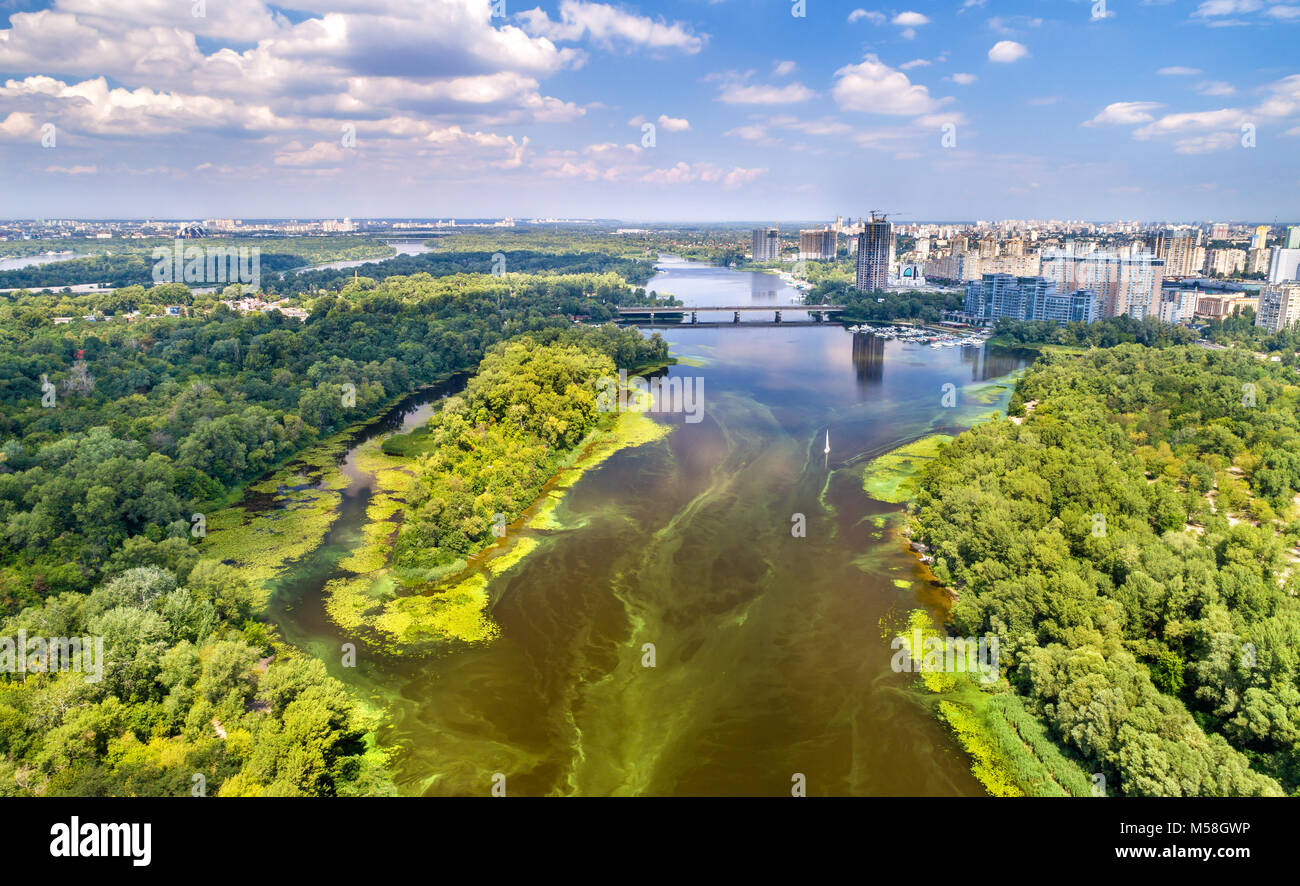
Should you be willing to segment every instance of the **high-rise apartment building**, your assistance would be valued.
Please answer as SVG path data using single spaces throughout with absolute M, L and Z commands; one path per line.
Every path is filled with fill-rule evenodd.
M 1200 233 L 1199 229 L 1168 229 L 1158 234 L 1156 240 L 1156 257 L 1164 261 L 1164 271 L 1167 276 L 1180 277 L 1200 274 L 1205 262 L 1204 249 L 1199 245 Z
M 1300 249 L 1300 226 L 1288 226 L 1283 244 L 1283 248 L 1292 249 Z
M 1251 244 L 1251 248 L 1256 249 L 1263 249 L 1267 248 L 1267 241 L 1269 230 L 1269 226 L 1265 225 L 1261 225 L 1256 227 L 1254 235 Z
M 1300 319 L 1300 282 L 1269 284 L 1261 289 L 1258 308 L 1256 314 L 1255 325 L 1275 332 L 1290 328 Z
M 800 241 L 799 258 L 803 260 L 835 260 L 838 246 L 837 233 L 829 228 L 813 230 L 800 230 Z
M 1165 270 L 1164 261 L 1146 252 L 1137 252 L 1125 255 L 1109 251 L 1080 252 L 1072 241 L 1061 248 L 1044 250 L 1041 256 L 1040 273 L 1055 282 L 1058 291 L 1088 290 L 1097 293 L 1099 316 L 1104 317 L 1127 315 L 1139 318 L 1158 311 L 1159 298 Z
M 1059 292 L 1054 281 L 1044 276 L 1018 277 L 1008 274 L 984 274 L 982 278 L 967 284 L 964 304 L 965 312 L 976 318 L 984 320 L 1007 319 L 1064 323 L 1075 322 L 1092 323 L 1099 318 L 1098 308 L 1099 300 L 1095 292 L 1084 290 L 1067 293 Z
M 752 233 L 752 253 L 753 261 L 760 262 L 777 261 L 780 257 L 780 247 L 779 230 L 774 227 L 754 229 Z
M 1268 283 L 1273 284 L 1297 280 L 1300 276 L 1300 249 L 1293 249 L 1273 247 L 1268 274 Z
M 1192 321 L 1195 315 L 1200 294 L 1197 289 L 1171 289 L 1162 291 L 1160 296 L 1157 314 L 1160 320 L 1166 323 L 1173 324 Z
M 882 216 L 878 218 L 873 212 L 870 221 L 864 222 L 863 229 L 857 239 L 856 274 L 856 288 L 865 291 L 874 291 L 886 289 L 894 248 L 893 225 Z
M 1247 252 L 1241 249 L 1209 249 L 1206 264 L 1206 273 L 1224 276 L 1233 276 L 1245 270 L 1247 259 Z
M 1267 249 L 1259 249 L 1251 248 L 1247 254 L 1247 273 L 1256 274 L 1266 274 L 1268 270 L 1271 258 L 1271 251 Z
M 957 282 L 966 282 L 979 279 L 981 271 L 981 260 L 977 257 L 964 252 L 933 256 L 925 262 L 924 273 L 927 279 L 933 279 Z
M 1005 273 L 1020 277 L 1031 277 L 1040 275 L 1040 263 L 1038 254 L 1017 256 L 1003 256 L 995 258 L 977 259 L 975 261 L 980 273 Z
M 1211 227 L 1210 240 L 1224 240 L 1228 239 L 1229 233 L 1229 226 L 1225 223 L 1214 223 Z

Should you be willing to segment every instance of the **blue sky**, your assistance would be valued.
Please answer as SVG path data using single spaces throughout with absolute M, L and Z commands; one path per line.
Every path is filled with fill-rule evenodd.
M 889 6 L 809 0 L 768 0 L 668 0 L 656 3 L 533 2 L 478 0 L 319 0 L 301 8 L 253 0 L 0 0 L 0 157 L 5 179 L 0 216 L 258 217 L 271 216 L 601 216 L 632 220 L 813 219 L 886 210 L 901 219 L 1045 218 L 1296 221 L 1300 212 L 1300 0 L 1016 2 L 962 0 Z

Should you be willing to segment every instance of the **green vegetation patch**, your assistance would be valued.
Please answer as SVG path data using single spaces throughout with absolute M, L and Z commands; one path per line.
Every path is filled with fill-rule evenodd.
M 879 456 L 868 463 L 863 470 L 863 488 L 873 499 L 891 503 L 901 503 L 910 500 L 917 492 L 916 476 L 923 466 L 937 456 L 942 446 L 954 439 L 946 434 L 932 434 Z
M 938 713 L 970 756 L 972 773 L 992 796 L 1090 796 L 1091 784 L 1087 773 L 1052 742 L 1041 722 L 1025 710 L 1019 698 L 1007 692 L 1004 680 L 984 685 L 977 677 L 978 662 L 971 657 L 955 672 L 943 670 L 925 658 L 926 644 L 945 636 L 924 609 L 915 609 L 908 616 L 906 629 L 897 635 L 896 644 L 907 652 L 907 657 L 924 663 L 919 678 L 926 691 L 938 695 Z
M 506 542 L 498 537 L 502 525 L 534 530 L 560 528 L 553 512 L 566 492 L 588 471 L 622 449 L 658 439 L 670 430 L 644 414 L 595 411 L 595 379 L 614 374 L 613 364 L 600 353 L 568 345 L 539 346 L 529 341 L 491 353 L 463 398 L 453 398 L 428 422 L 418 461 L 395 454 L 410 448 L 372 440 L 355 453 L 356 467 L 375 476 L 375 492 L 369 504 L 362 544 L 339 564 L 357 576 L 331 582 L 326 589 L 326 610 L 342 628 L 370 634 L 376 644 L 398 654 L 413 644 L 448 642 L 471 644 L 490 642 L 499 632 L 490 617 L 490 581 L 514 567 L 538 547 L 538 539 L 509 530 Z M 543 409 L 540 403 L 558 392 L 562 400 Z
M 1300 721 L 1300 670 L 1293 645 L 1300 632 L 1300 580 L 1293 569 L 1300 529 L 1289 517 L 1300 488 L 1300 424 L 1293 369 L 1237 351 L 1125 344 L 1080 356 L 1046 353 L 1019 380 L 1009 408 L 1023 418 L 977 425 L 943 448 L 918 477 L 910 536 L 928 547 L 936 578 L 955 591 L 951 622 L 956 635 L 1003 637 L 1002 666 L 1020 707 L 1008 701 L 988 726 L 1004 757 L 1015 758 L 1017 743 L 1032 750 L 1047 772 L 1017 769 L 1017 780 L 1027 791 L 1081 793 L 1084 783 L 1061 759 L 1078 759 L 1081 771 L 1103 774 L 1109 793 L 1131 796 L 1269 796 L 1295 792 L 1300 779 L 1294 736 L 1280 724 Z M 1054 757 L 1044 739 L 1049 734 L 1061 752 Z

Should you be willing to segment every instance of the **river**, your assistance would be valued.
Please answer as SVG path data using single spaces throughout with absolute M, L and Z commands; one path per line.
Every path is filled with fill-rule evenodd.
M 944 384 L 965 390 L 1024 366 L 1025 357 L 973 348 L 932 349 L 825 326 L 680 328 L 664 332 L 680 362 L 668 374 L 703 380 L 703 421 L 687 423 L 682 415 L 661 415 L 675 430 L 661 441 L 620 452 L 582 477 L 555 513 L 564 528 L 537 532 L 538 549 L 492 585 L 500 637 L 489 645 L 416 660 L 361 654 L 355 669 L 340 666 L 341 635 L 325 619 L 318 595 L 340 554 L 358 541 L 371 479 L 350 467 L 341 513 L 324 545 L 281 584 L 271 611 L 290 641 L 310 649 L 389 717 L 380 742 L 394 749 L 399 785 L 405 794 L 486 795 L 500 772 L 511 795 L 789 795 L 796 772 L 805 776 L 809 795 L 982 795 L 965 753 L 937 718 L 913 677 L 890 670 L 889 630 L 920 605 L 940 612 L 944 598 L 885 527 L 901 510 L 865 497 L 856 465 L 932 430 L 955 430 L 957 411 L 941 405 Z M 728 270 L 664 256 L 647 288 L 675 295 L 689 305 L 790 303 L 800 295 L 772 275 Z M 456 381 L 391 413 L 382 428 L 413 428 L 430 414 L 427 401 L 457 388 Z M 806 518 L 806 538 L 791 535 L 795 513 Z M 646 644 L 654 644 L 655 667 L 645 667 Z
M 292 269 L 296 272 L 304 271 L 337 270 L 357 268 L 367 264 L 374 264 L 387 259 L 381 258 L 358 260 L 344 260 L 329 262 Z M 386 258 L 393 258 L 403 255 L 416 255 L 426 253 L 430 251 L 429 247 L 422 241 L 396 240 L 385 240 L 384 243 L 395 248 L 396 252 Z
M 15 270 L 30 267 L 61 262 L 85 256 L 82 254 L 71 252 L 49 252 L 41 254 L 9 258 L 0 258 L 0 271 Z

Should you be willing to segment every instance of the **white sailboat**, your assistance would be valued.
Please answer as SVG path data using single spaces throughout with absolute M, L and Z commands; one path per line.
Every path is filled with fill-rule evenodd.
M 824 450 L 824 454 L 829 454 L 830 450 L 829 441 L 829 429 L 827 429 L 825 446 Z

